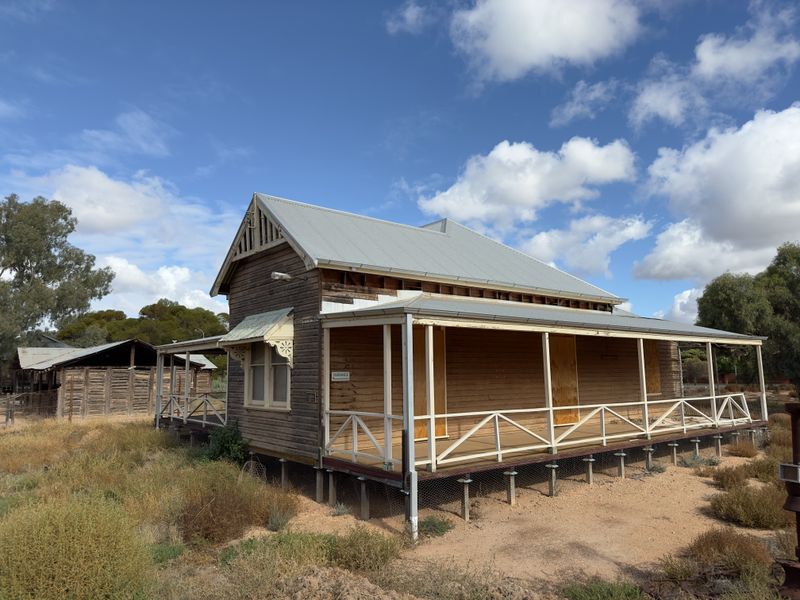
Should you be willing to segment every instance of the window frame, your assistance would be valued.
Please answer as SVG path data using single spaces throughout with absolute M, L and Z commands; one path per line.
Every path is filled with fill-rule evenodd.
M 245 351 L 244 362 L 244 406 L 248 409 L 288 412 L 291 410 L 291 390 L 292 366 L 290 361 L 280 364 L 273 365 L 272 357 L 275 347 L 269 343 L 256 341 L 248 344 Z M 251 374 L 251 363 L 252 349 L 255 344 L 264 344 L 264 398 L 263 403 L 260 401 L 254 402 L 252 397 L 253 385 L 253 378 Z M 286 403 L 275 403 L 273 385 L 275 368 L 287 368 L 286 387 Z

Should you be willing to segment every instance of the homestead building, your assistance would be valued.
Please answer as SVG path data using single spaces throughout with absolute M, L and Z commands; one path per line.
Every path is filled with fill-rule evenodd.
M 314 466 L 326 470 L 382 481 L 405 491 L 411 530 L 416 532 L 418 487 L 426 481 L 494 469 L 513 473 L 518 466 L 730 432 L 767 420 L 760 338 L 635 315 L 619 308 L 625 300 L 446 218 L 418 228 L 255 193 L 210 293 L 228 296 L 231 329 L 225 336 L 161 346 L 160 373 L 172 355 L 191 352 L 226 351 L 230 357 L 226 413 L 219 420 L 237 423 L 254 452 Z M 715 380 L 713 355 L 718 346 L 753 346 L 761 382 L 758 394 L 721 393 Z M 688 398 L 682 382 L 679 344 L 702 344 L 709 355 L 708 392 Z M 160 387 L 158 416 L 176 418 L 175 406 L 192 401 Z M 191 426 L 192 422 L 178 411 L 178 421 Z

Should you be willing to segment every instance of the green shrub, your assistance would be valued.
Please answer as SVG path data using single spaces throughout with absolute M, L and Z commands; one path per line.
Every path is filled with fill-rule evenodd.
M 666 472 L 666 466 L 659 462 L 653 462 L 651 466 L 648 470 L 649 473 L 662 473 Z
M 787 559 L 796 560 L 796 548 L 798 545 L 797 533 L 795 527 L 785 529 L 781 530 L 776 533 L 775 542 L 775 554 L 777 559 Z
M 331 508 L 331 516 L 342 516 L 351 514 L 351 510 L 349 506 L 342 502 L 338 502 Z
M 707 457 L 691 455 L 690 457 L 681 456 L 678 462 L 680 466 L 690 468 L 713 467 L 720 465 L 720 460 L 716 457 Z
M 633 584 L 625 582 L 609 582 L 598 579 L 589 582 L 569 585 L 563 589 L 563 595 L 569 600 L 637 600 L 645 598 L 639 587 Z
M 754 478 L 766 483 L 778 481 L 778 461 L 770 456 L 767 457 L 755 459 L 740 468 L 745 469 L 748 477 Z
M 452 529 L 454 526 L 450 520 L 434 515 L 429 515 L 420 520 L 418 526 L 419 534 L 428 537 L 438 537 L 443 535 Z
M 162 543 L 151 546 L 150 551 L 154 562 L 158 564 L 162 564 L 173 560 L 181 555 L 185 549 L 182 544 L 177 544 Z
M 717 528 L 706 532 L 697 537 L 688 548 L 686 552 L 686 557 L 695 562 L 706 572 L 717 572 L 736 579 L 749 578 L 765 578 L 769 576 L 773 561 L 771 554 L 765 545 L 755 537 L 741 533 L 729 528 Z
M 235 421 L 231 424 L 226 424 L 225 426 L 216 428 L 212 433 L 209 440 L 209 445 L 205 453 L 206 457 L 212 460 L 228 460 L 238 464 L 242 464 L 246 461 L 248 454 L 248 443 L 242 436 L 238 426 L 238 422 Z
M 331 552 L 332 563 L 336 566 L 353 571 L 374 571 L 384 566 L 399 555 L 400 547 L 399 541 L 395 538 L 371 531 L 364 527 L 359 526 L 352 529 L 347 535 L 336 537 Z
M 41 599 L 73 598 L 80 599 L 141 597 L 146 593 L 151 572 L 151 564 L 146 547 L 121 507 L 116 503 L 83 496 L 63 501 L 54 501 L 20 508 L 10 513 L 0 524 L 0 587 L 3 597 Z
M 786 499 L 786 492 L 778 486 L 773 484 L 769 484 L 762 487 L 743 486 L 734 488 L 712 497 L 711 502 L 711 512 L 720 519 L 746 527 L 768 529 L 776 529 L 789 525 L 794 519 L 794 515 L 781 507 Z

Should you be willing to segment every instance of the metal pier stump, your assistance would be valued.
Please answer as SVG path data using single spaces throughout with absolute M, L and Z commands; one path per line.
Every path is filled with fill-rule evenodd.
M 282 490 L 286 491 L 288 487 L 288 467 L 287 460 L 283 458 L 279 458 L 279 462 L 281 466 L 281 486 Z
M 757 429 L 753 428 L 748 430 L 750 438 L 751 443 L 755 446 L 756 445 L 756 441 Z
M 315 498 L 316 502 L 320 504 L 324 502 L 324 475 L 322 467 L 314 467 L 316 474 L 316 496 Z
M 593 464 L 596 460 L 592 455 L 587 456 L 582 459 L 586 466 L 586 483 L 593 486 Z
M 677 448 L 679 447 L 679 443 L 677 442 L 671 442 L 666 444 L 669 448 L 670 446 L 672 450 L 672 457 L 673 465 L 677 466 L 678 462 Z
M 336 505 L 336 496 L 335 475 L 332 469 L 327 470 L 328 475 L 329 491 L 328 504 L 332 507 Z
M 462 518 L 468 523 L 470 519 L 470 508 L 469 485 L 472 481 L 469 474 L 466 474 L 463 478 L 456 480 L 463 485 L 462 506 Z
M 369 499 L 367 485 L 367 481 L 365 477 L 362 476 L 357 478 L 360 483 L 360 518 L 365 521 L 369 520 L 370 516 Z
M 739 443 L 740 432 L 738 430 L 734 430 L 736 431 L 731 432 L 732 444 L 734 445 L 738 445 Z
M 698 438 L 694 438 L 689 441 L 694 444 L 694 458 L 698 458 L 700 457 L 700 453 L 699 446 L 701 440 Z
M 507 477 L 507 498 L 509 505 L 514 506 L 516 505 L 516 490 L 515 479 L 518 472 L 514 470 L 509 470 L 511 471 L 506 471 L 502 474 Z
M 620 457 L 619 458 L 618 474 L 619 478 L 625 478 L 625 461 L 626 453 L 622 451 L 614 453 L 614 456 Z
M 643 448 L 645 455 L 645 465 L 647 471 L 652 471 L 653 465 L 653 453 L 655 452 L 655 448 L 652 446 L 647 446 Z
M 717 434 L 712 437 L 715 441 L 715 446 L 716 456 L 721 459 L 722 456 L 722 441 L 723 437 L 721 434 Z
M 554 498 L 557 494 L 557 469 L 559 468 L 559 464 L 554 463 L 544 465 L 550 470 L 549 481 L 549 496 Z

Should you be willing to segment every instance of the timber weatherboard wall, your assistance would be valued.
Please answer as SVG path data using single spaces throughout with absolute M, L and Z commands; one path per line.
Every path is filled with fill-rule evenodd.
M 293 306 L 294 332 L 294 360 L 291 372 L 291 402 L 289 411 L 249 407 L 244 406 L 244 375 L 241 363 L 231 359 L 228 374 L 228 422 L 237 422 L 243 435 L 254 449 L 304 462 L 312 462 L 318 458 L 320 443 L 320 401 L 321 329 L 319 320 L 320 300 L 320 286 L 318 270 L 307 271 L 303 261 L 287 243 L 282 244 L 234 262 L 229 291 L 230 327 L 234 327 L 247 316 Z M 273 281 L 269 275 L 274 271 L 288 273 L 296 278 L 289 281 Z

